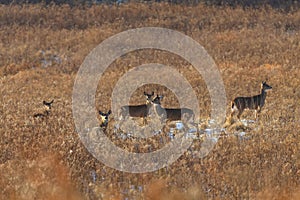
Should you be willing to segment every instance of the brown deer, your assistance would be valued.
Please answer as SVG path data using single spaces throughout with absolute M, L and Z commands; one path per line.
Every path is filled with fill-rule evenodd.
M 49 102 L 43 101 L 44 109 L 42 113 L 37 113 L 32 116 L 35 118 L 43 118 L 49 115 L 50 113 L 51 108 L 54 101 L 53 99 L 51 102 Z
M 159 116 L 167 121 L 178 121 L 182 120 L 185 122 L 194 122 L 194 113 L 191 109 L 185 108 L 163 108 L 161 105 L 161 101 L 163 98 L 163 96 L 159 96 L 157 95 L 155 99 L 152 102 L 154 106 L 154 112 Z
M 119 115 L 120 120 L 123 120 L 128 118 L 129 117 L 137 117 L 145 119 L 145 117 L 147 117 L 149 109 L 151 104 L 152 98 L 154 94 L 154 92 L 153 92 L 150 94 L 144 92 L 144 94 L 146 98 L 146 104 L 138 105 L 130 105 L 122 106 L 120 110 Z
M 261 93 L 258 95 L 250 97 L 238 97 L 234 99 L 231 103 L 231 117 L 233 117 L 234 113 L 238 112 L 237 117 L 239 120 L 241 115 L 245 109 L 255 110 L 255 119 L 257 119 L 257 116 L 260 112 L 265 103 L 265 101 L 267 93 L 266 94 L 267 91 L 272 89 L 271 85 L 270 87 L 265 81 L 261 83 Z
M 103 111 L 99 111 L 100 119 L 100 127 L 104 129 L 105 130 L 107 128 L 109 119 L 108 118 L 111 113 L 111 110 L 110 110 L 106 113 L 101 112 Z

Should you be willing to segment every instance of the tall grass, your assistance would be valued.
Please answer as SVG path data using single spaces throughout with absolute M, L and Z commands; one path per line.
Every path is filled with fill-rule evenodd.
M 286 13 L 268 7 L 257 9 L 207 6 L 203 5 L 191 6 L 176 5 L 165 3 L 130 3 L 118 6 L 112 5 L 97 5 L 90 7 L 71 7 L 67 5 L 13 5 L 0 7 L 0 116 L 0 169 L 2 176 L 0 180 L 0 199 L 23 199 L 34 198 L 51 199 L 63 197 L 73 199 L 123 199 L 127 197 L 131 199 L 248 199 L 299 199 L 300 163 L 300 137 L 298 133 L 300 117 L 300 72 L 299 67 L 300 55 L 300 14 L 299 10 Z M 228 102 L 236 96 L 253 95 L 259 93 L 259 83 L 266 78 L 274 90 L 269 93 L 259 121 L 246 132 L 250 137 L 246 140 L 241 140 L 234 135 L 240 130 L 232 130 L 227 138 L 220 139 L 212 152 L 203 159 L 196 158 L 188 151 L 170 166 L 151 173 L 133 174 L 118 171 L 107 167 L 93 157 L 85 148 L 76 133 L 72 116 L 71 96 L 76 73 L 87 54 L 102 41 L 118 32 L 145 26 L 156 26 L 174 29 L 188 35 L 203 45 L 219 67 L 225 86 Z M 145 50 L 130 53 L 112 63 L 99 84 L 96 96 L 96 108 L 104 111 L 110 109 L 110 96 L 114 85 L 121 76 L 134 66 L 155 61 L 173 66 L 181 72 L 190 82 L 198 97 L 202 120 L 206 120 L 210 113 L 210 98 L 204 81 L 188 63 L 178 56 L 157 50 Z M 164 106 L 178 106 L 178 101 L 168 88 L 156 85 L 147 85 L 138 89 L 131 99 L 132 103 L 142 103 L 141 91 L 154 91 L 165 95 Z M 42 100 L 48 100 L 55 99 L 50 116 L 43 120 L 32 119 L 33 114 L 42 106 Z M 145 150 L 148 141 L 128 140 L 121 147 L 130 151 L 135 151 L 134 146 L 139 144 L 141 150 Z M 198 151 L 202 141 L 196 140 L 191 148 Z M 242 117 L 251 119 L 254 114 L 247 111 Z M 153 147 L 161 147 L 151 140 Z M 114 133 L 107 131 L 110 136 Z

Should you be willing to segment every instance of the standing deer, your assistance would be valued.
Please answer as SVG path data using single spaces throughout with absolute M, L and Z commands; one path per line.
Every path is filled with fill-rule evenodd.
M 265 103 L 265 101 L 267 93 L 266 94 L 267 91 L 272 89 L 271 85 L 270 87 L 265 81 L 261 83 L 261 93 L 258 95 L 250 97 L 238 97 L 234 99 L 231 103 L 231 117 L 233 117 L 234 113 L 237 112 L 238 112 L 237 117 L 239 119 L 244 110 L 247 109 L 255 110 L 255 119 L 257 119 L 257 116 L 260 112 Z
M 185 108 L 163 108 L 161 105 L 161 101 L 163 98 L 163 96 L 159 96 L 157 95 L 155 99 L 152 102 L 154 107 L 154 112 L 159 116 L 167 121 L 179 121 L 183 119 L 184 122 L 194 122 L 194 113 L 191 109 Z
M 138 105 L 130 105 L 122 106 L 120 110 L 119 115 L 120 120 L 124 120 L 128 118 L 129 117 L 136 117 L 143 118 L 144 121 L 146 117 L 147 117 L 150 106 L 151 106 L 152 98 L 154 94 L 154 92 L 153 92 L 150 94 L 144 92 L 144 94 L 146 98 L 146 104 Z
M 42 113 L 37 113 L 32 116 L 35 118 L 43 118 L 49 115 L 50 113 L 51 108 L 54 101 L 53 99 L 51 102 L 49 102 L 43 101 L 44 109 Z

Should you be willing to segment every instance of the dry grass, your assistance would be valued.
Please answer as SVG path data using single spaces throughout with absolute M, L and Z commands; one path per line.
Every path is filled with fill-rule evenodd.
M 300 169 L 300 124 L 300 55 L 300 10 L 288 13 L 279 12 L 270 8 L 252 9 L 207 7 L 202 5 L 192 7 L 179 5 L 130 3 L 126 5 L 116 6 L 101 5 L 88 8 L 71 8 L 67 6 L 51 6 L 45 7 L 40 5 L 12 6 L 0 6 L 0 89 L 1 93 L 0 116 L 0 169 L 1 173 L 0 184 L 0 199 L 55 199 L 59 198 L 78 199 L 152 199 L 300 199 Z M 240 140 L 233 135 L 240 129 L 233 126 L 230 136 L 219 140 L 213 151 L 206 157 L 202 159 L 195 158 L 188 152 L 170 166 L 151 173 L 135 174 L 120 172 L 105 166 L 90 155 L 81 142 L 75 130 L 71 108 L 73 83 L 78 69 L 86 55 L 102 41 L 108 37 L 125 30 L 145 26 L 156 26 L 174 29 L 185 33 L 203 45 L 219 66 L 225 86 L 228 102 L 236 96 L 253 95 L 258 93 L 260 81 L 267 79 L 273 90 L 269 94 L 259 122 L 251 126 L 247 133 L 250 137 L 246 140 Z M 156 62 L 175 66 L 190 82 L 198 97 L 201 110 L 200 118 L 204 120 L 210 115 L 210 97 L 203 80 L 187 62 L 177 56 L 156 50 L 145 50 L 131 53 L 115 61 L 107 71 L 98 88 L 96 108 L 106 111 L 110 108 L 110 95 L 117 80 L 130 69 L 143 63 Z M 147 85 L 138 89 L 132 97 L 132 103 L 143 103 L 144 99 L 140 94 L 144 91 L 154 91 L 165 95 L 164 106 L 178 106 L 178 101 L 168 88 L 156 85 Z M 31 117 L 42 105 L 42 101 L 55 99 L 51 115 L 43 120 L 36 120 Z M 123 148 L 130 150 L 138 141 L 127 141 Z M 198 149 L 201 143 L 197 139 L 193 144 L 193 149 Z M 254 113 L 244 113 L 245 118 L 254 118 Z M 159 148 L 153 139 L 153 146 Z

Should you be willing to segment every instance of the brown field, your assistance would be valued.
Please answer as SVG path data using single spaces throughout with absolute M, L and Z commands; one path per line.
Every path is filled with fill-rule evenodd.
M 0 99 L 0 199 L 204 199 L 300 199 L 300 21 L 300 9 L 287 13 L 267 7 L 259 9 L 250 9 L 219 7 L 171 5 L 166 3 L 148 4 L 131 3 L 119 6 L 100 5 L 91 7 L 71 8 L 67 6 L 42 5 L 0 6 Z M 212 57 L 218 66 L 224 82 L 228 103 L 227 110 L 229 115 L 230 101 L 237 96 L 257 95 L 261 81 L 266 80 L 274 89 L 269 93 L 258 122 L 246 129 L 247 139 L 241 140 L 235 135 L 244 127 L 232 126 L 227 132 L 227 137 L 222 137 L 209 155 L 201 159 L 193 157 L 189 151 L 170 166 L 150 173 L 136 174 L 121 172 L 106 166 L 92 156 L 86 149 L 79 138 L 74 125 L 72 113 L 72 91 L 76 73 L 84 59 L 92 49 L 107 38 L 125 30 L 146 26 L 156 26 L 177 30 L 191 37 L 202 45 Z M 111 93 L 118 79 L 130 69 L 141 64 L 157 62 L 174 66 L 188 79 L 199 99 L 200 119 L 205 121 L 210 116 L 210 97 L 204 81 L 187 62 L 178 56 L 160 50 L 142 50 L 130 53 L 112 63 L 100 81 L 96 98 L 96 108 L 105 111 L 110 109 Z M 165 87 L 153 84 L 140 87 L 131 98 L 131 104 L 144 103 L 143 91 L 165 94 L 164 107 L 178 107 L 178 102 L 174 95 Z M 48 118 L 36 120 L 32 117 L 42 106 L 42 100 L 54 100 L 52 111 Z M 129 140 L 122 147 L 130 151 L 139 141 Z M 243 118 L 254 119 L 254 112 L 245 112 Z M 192 145 L 197 149 L 201 144 L 201 140 L 195 140 Z M 111 128 L 106 133 L 111 136 Z

